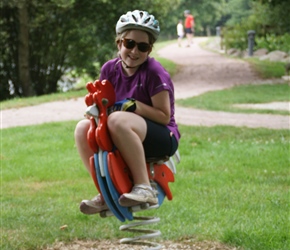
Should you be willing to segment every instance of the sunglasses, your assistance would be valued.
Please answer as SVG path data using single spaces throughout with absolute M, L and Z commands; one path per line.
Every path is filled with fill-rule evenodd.
M 123 40 L 122 38 L 123 45 L 128 49 L 132 49 L 137 45 L 138 50 L 142 52 L 147 52 L 151 49 L 151 45 L 147 43 L 144 42 L 138 43 L 135 41 L 131 39 L 128 39 L 124 38 Z

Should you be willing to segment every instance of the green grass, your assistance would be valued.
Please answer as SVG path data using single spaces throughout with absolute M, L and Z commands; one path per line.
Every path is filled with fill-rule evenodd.
M 175 182 L 170 185 L 174 197 L 172 201 L 165 201 L 159 210 L 143 212 L 144 215 L 155 215 L 161 218 L 158 228 L 162 231 L 162 238 L 176 241 L 187 239 L 220 241 L 232 245 L 255 250 L 289 249 L 289 130 L 250 129 L 227 127 L 217 127 L 209 128 L 180 126 L 182 137 L 179 150 L 183 161 L 177 166 Z M 122 224 L 115 218 L 102 219 L 98 216 L 85 216 L 78 211 L 79 202 L 83 199 L 93 197 L 96 193 L 93 182 L 83 167 L 75 149 L 73 134 L 76 121 L 5 129 L 1 129 L 1 250 L 20 249 L 40 249 L 57 241 L 68 242 L 77 239 L 85 240 L 118 239 L 128 236 L 124 233 L 117 229 Z M 67 230 L 59 230 L 62 225 L 68 225 Z
M 176 100 L 176 103 L 183 106 L 194 107 L 194 108 L 210 110 L 233 112 L 241 113 L 257 113 L 276 114 L 289 115 L 289 111 L 284 111 L 265 109 L 262 110 L 258 109 L 253 109 L 239 108 L 232 106 L 235 104 L 249 104 L 247 103 L 255 104 L 273 102 L 289 102 L 289 90 L 290 88 L 288 84 L 264 84 L 262 85 L 242 85 L 234 87 L 229 89 L 217 91 L 208 92 L 199 96 L 193 97 L 192 98 Z
M 84 87 L 77 90 L 72 90 L 67 92 L 61 93 L 57 93 L 46 95 L 32 97 L 22 98 L 15 98 L 13 99 L 0 102 L 0 106 L 1 110 L 9 109 L 14 108 L 19 108 L 27 106 L 32 106 L 47 102 L 66 100 L 80 97 L 84 97 L 88 92 L 85 88 L 86 87 Z
M 252 57 L 254 58 L 249 58 L 243 59 L 250 63 L 256 72 L 258 72 L 261 77 L 264 78 L 280 78 L 285 75 L 286 75 L 285 69 L 286 63 L 284 62 L 272 62 L 268 60 L 260 60 L 257 58 Z

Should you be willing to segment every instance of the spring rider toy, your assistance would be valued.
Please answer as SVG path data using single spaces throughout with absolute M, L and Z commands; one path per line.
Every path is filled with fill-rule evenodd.
M 110 82 L 106 80 L 101 81 L 97 80 L 94 83 L 90 82 L 86 85 L 88 92 L 85 98 L 85 102 L 87 106 L 86 115 L 90 120 L 90 127 L 87 136 L 88 143 L 94 154 L 90 159 L 90 173 L 96 187 L 99 192 L 103 197 L 109 209 L 100 213 L 101 217 L 115 216 L 120 222 L 139 220 L 130 224 L 123 225 L 118 229 L 132 232 L 145 233 L 144 235 L 128 238 L 121 239 L 119 243 L 134 244 L 142 244 L 150 246 L 150 249 L 161 249 L 162 245 L 155 243 L 142 240 L 161 236 L 160 230 L 138 229 L 133 228 L 144 225 L 158 223 L 161 218 L 153 217 L 135 216 L 135 212 L 161 207 L 165 197 L 171 201 L 173 197 L 169 187 L 169 182 L 174 182 L 174 174 L 176 173 L 175 162 L 179 163 L 180 159 L 178 151 L 170 158 L 166 156 L 159 158 L 146 159 L 147 170 L 151 185 L 158 193 L 158 204 L 151 207 L 148 203 L 144 203 L 131 207 L 124 207 L 119 204 L 118 199 L 124 193 L 130 192 L 134 184 L 130 175 L 130 171 L 117 148 L 115 148 L 108 132 L 107 121 L 108 116 L 116 100 L 114 89 Z

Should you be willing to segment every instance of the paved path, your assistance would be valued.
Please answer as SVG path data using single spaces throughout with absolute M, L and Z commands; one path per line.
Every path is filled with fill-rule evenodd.
M 175 62 L 180 65 L 180 69 L 173 79 L 175 86 L 175 95 L 176 99 L 185 98 L 199 95 L 209 91 L 219 90 L 229 88 L 238 85 L 253 83 L 254 84 L 271 83 L 280 82 L 283 80 L 261 80 L 251 68 L 249 64 L 244 61 L 230 58 L 201 48 L 200 43 L 205 42 L 207 38 L 195 38 L 194 44 L 189 48 L 184 46 L 180 48 L 175 44 L 170 45 L 158 51 L 159 55 Z M 274 129 L 289 129 L 289 116 L 260 114 L 248 114 L 208 111 L 180 107 L 176 106 L 176 118 L 178 123 L 188 125 L 197 125 L 208 126 L 221 125 L 242 126 L 254 128 L 262 127 Z
M 258 84 L 262 82 L 259 79 L 251 69 L 248 64 L 240 60 L 231 59 L 218 54 L 201 49 L 198 43 L 203 41 L 207 38 L 196 38 L 192 47 L 188 48 L 183 47 L 179 48 L 176 44 L 169 45 L 158 52 L 161 56 L 169 59 L 179 64 L 180 69 L 173 79 L 175 86 L 175 94 L 176 98 L 185 98 L 198 95 L 210 91 L 223 89 L 242 84 L 254 83 Z M 84 97 L 70 100 L 46 103 L 40 105 L 1 111 L 1 128 L 39 124 L 56 121 L 78 120 L 82 119 L 86 107 L 84 103 Z M 243 126 L 255 128 L 258 127 L 264 127 L 274 129 L 289 129 L 289 116 L 254 114 L 238 114 L 223 112 L 206 111 L 176 106 L 176 119 L 179 124 L 209 126 L 220 125 Z

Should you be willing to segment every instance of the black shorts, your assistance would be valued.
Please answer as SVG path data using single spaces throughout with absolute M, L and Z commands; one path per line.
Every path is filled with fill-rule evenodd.
M 193 32 L 192 28 L 185 28 L 185 33 L 188 34 L 193 34 Z
M 143 145 L 145 153 L 145 157 L 148 158 L 152 157 L 156 157 L 173 156 L 176 151 L 178 147 L 178 143 L 177 140 L 173 134 L 166 126 L 153 122 L 150 120 L 144 118 L 145 121 L 147 125 L 147 133 L 145 138 L 143 142 Z

